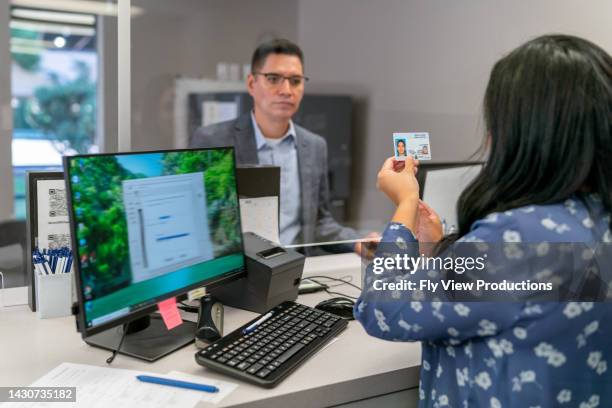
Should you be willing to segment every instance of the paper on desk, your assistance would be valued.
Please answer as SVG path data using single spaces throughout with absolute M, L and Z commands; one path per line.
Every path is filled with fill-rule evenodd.
M 212 403 L 219 403 L 228 395 L 238 387 L 238 384 L 202 376 L 189 374 L 177 371 L 171 371 L 166 375 L 170 378 L 197 383 L 216 386 L 220 391 L 216 393 L 211 393 L 201 392 L 201 401 Z
M 136 375 L 152 373 L 69 363 L 63 363 L 30 385 L 32 386 L 63 387 L 76 387 L 76 403 L 48 403 L 32 402 L 10 403 L 2 408 L 13 407 L 17 408 L 46 407 L 56 408 L 63 407 L 104 408 L 110 407 L 117 408 L 152 408 L 173 407 L 190 408 L 199 402 L 202 392 L 167 386 L 140 382 L 136 379 Z
M 240 199 L 240 209 L 242 232 L 253 232 L 260 236 L 276 243 L 280 243 L 279 232 L 279 218 L 278 197 L 273 196 L 268 197 L 246 198 Z

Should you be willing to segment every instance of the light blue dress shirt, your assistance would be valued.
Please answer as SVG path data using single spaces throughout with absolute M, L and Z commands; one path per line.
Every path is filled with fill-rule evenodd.
M 287 245 L 294 243 L 301 230 L 300 216 L 301 208 L 299 171 L 295 128 L 293 122 L 289 121 L 289 128 L 286 134 L 280 139 L 271 139 L 264 136 L 256 121 L 252 111 L 251 116 L 254 130 L 259 163 L 261 164 L 277 166 L 281 168 L 281 184 L 280 189 L 281 193 L 280 210 L 280 244 Z

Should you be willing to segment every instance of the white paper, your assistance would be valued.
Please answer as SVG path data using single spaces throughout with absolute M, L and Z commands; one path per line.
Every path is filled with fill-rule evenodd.
M 238 387 L 238 384 L 201 376 L 189 374 L 177 371 L 172 371 L 167 374 L 168 377 L 180 380 L 203 384 L 216 386 L 220 391 L 216 393 L 211 393 L 201 392 L 201 401 L 212 403 L 219 403 L 228 395 Z
M 161 377 L 168 376 L 136 371 L 69 363 L 63 363 L 30 385 L 32 386 L 61 387 L 76 387 L 76 403 L 49 403 L 31 402 L 11 403 L 3 406 L 3 408 L 10 407 L 19 408 L 42 407 L 58 408 L 63 407 L 103 408 L 151 408 L 174 407 L 189 408 L 195 406 L 200 400 L 202 392 L 180 388 L 142 382 L 136 379 L 136 375 L 146 374 Z
M 456 204 L 461 193 L 465 188 L 476 176 L 481 171 L 482 165 L 468 165 L 460 167 L 427 171 L 423 193 L 423 201 L 433 208 L 437 213 L 446 226 L 448 232 L 457 227 Z
M 70 236 L 69 221 L 67 209 L 65 184 L 64 180 L 37 180 L 37 187 L 38 247 L 42 249 L 49 248 L 53 248 L 70 247 Z
M 279 218 L 278 197 L 274 196 L 260 197 L 256 198 L 240 199 L 240 207 L 242 232 L 253 232 L 275 243 L 280 243 L 279 232 Z
M 21 286 L 23 287 L 5 288 L 0 290 L 0 307 L 7 307 L 12 306 L 23 305 L 28 304 L 28 286 Z
M 202 126 L 206 126 L 225 121 L 232 120 L 238 117 L 238 104 L 235 102 L 228 102 L 206 101 L 202 105 Z

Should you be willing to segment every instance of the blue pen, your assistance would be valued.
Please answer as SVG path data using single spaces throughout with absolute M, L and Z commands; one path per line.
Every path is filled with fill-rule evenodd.
M 144 375 L 139 375 L 135 377 L 140 381 L 144 382 L 157 384 L 189 389 L 207 392 L 211 393 L 215 393 L 220 390 L 215 386 L 203 384 L 194 383 L 185 381 L 156 377 Z

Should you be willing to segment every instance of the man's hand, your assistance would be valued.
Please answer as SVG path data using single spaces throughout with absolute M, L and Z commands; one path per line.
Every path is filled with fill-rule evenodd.
M 371 260 L 381 239 L 381 235 L 376 232 L 371 232 L 364 238 L 367 241 L 363 242 L 357 242 L 355 245 L 354 250 L 358 255 L 363 257 L 364 259 Z

